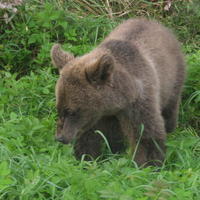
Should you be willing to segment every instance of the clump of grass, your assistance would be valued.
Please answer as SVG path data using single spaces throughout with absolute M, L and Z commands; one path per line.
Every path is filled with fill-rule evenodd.
M 164 9 L 163 9 L 166 4 L 166 2 L 160 1 L 144 1 L 138 0 L 140 1 L 132 0 L 128 0 L 124 1 L 120 0 L 118 1 L 104 0 L 99 1 L 93 0 L 86 1 L 84 0 L 76 0 L 71 2 L 70 6 L 68 8 L 69 10 L 73 10 L 73 12 L 77 12 L 79 15 L 84 16 L 89 15 L 100 16 L 104 16 L 108 17 L 112 19 L 123 17 L 138 16 L 151 16 L 160 15 L 162 16 Z M 64 2 L 63 4 L 63 8 L 65 6 Z
M 182 126 L 186 126 L 187 127 L 189 125 L 197 129 L 199 129 L 200 125 L 200 78 L 199 80 L 200 72 L 200 51 L 196 51 L 196 53 L 191 54 L 188 54 L 187 59 L 187 76 L 183 93 L 183 99 L 181 107 L 181 110 L 182 114 L 180 115 L 180 119 Z
M 7 23 L 2 19 L 0 25 L 0 55 L 1 53 L 0 62 L 0 70 L 9 71 L 9 72 L 18 74 L 18 78 L 34 70 L 35 71 L 40 67 L 49 66 L 49 62 L 50 58 L 49 53 L 54 42 L 65 43 L 64 47 L 69 51 L 73 52 L 75 55 L 79 55 L 91 50 L 92 46 L 96 45 L 106 33 L 112 28 L 112 24 L 108 23 L 108 19 L 101 17 L 92 21 L 90 16 L 80 20 L 79 16 L 72 13 L 69 13 L 48 2 L 47 3 L 41 2 L 35 5 L 30 3 L 25 3 L 18 7 L 18 11 L 15 15 L 11 22 Z

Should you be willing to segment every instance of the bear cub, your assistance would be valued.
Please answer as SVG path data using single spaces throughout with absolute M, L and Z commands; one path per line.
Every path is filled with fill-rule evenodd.
M 135 162 L 139 165 L 161 165 L 164 159 L 166 150 L 165 146 L 166 134 L 173 131 L 176 126 L 180 97 L 184 81 L 185 73 L 185 66 L 183 56 L 180 50 L 179 43 L 171 32 L 166 28 L 155 21 L 144 19 L 129 19 L 114 29 L 100 45 L 89 53 L 79 57 L 75 57 L 71 53 L 63 51 L 58 43 L 52 47 L 51 56 L 53 63 L 59 70 L 60 75 L 56 85 L 56 103 L 58 115 L 56 138 L 59 141 L 66 144 L 72 142 L 74 143 L 74 151 L 77 158 L 81 158 L 84 153 L 94 158 L 98 157 L 101 153 L 103 139 L 95 130 L 101 131 L 106 137 L 113 153 L 121 152 L 128 145 L 134 156 Z

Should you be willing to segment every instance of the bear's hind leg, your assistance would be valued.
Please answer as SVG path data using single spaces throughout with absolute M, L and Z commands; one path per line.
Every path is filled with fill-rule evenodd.
M 176 127 L 178 115 L 179 104 L 180 100 L 176 98 L 177 99 L 173 99 L 166 107 L 162 112 L 162 115 L 164 119 L 165 123 L 165 128 L 167 133 L 170 133 L 174 131 Z
M 165 148 L 166 133 L 165 129 L 163 116 L 162 116 L 157 102 L 155 98 L 156 97 L 151 96 L 151 97 L 145 99 L 145 101 L 136 103 L 133 110 L 137 111 L 134 115 L 134 123 L 135 121 L 138 127 L 142 125 L 144 126 L 143 133 L 142 131 L 139 135 L 139 129 L 137 132 L 137 139 L 136 143 L 139 142 L 138 148 L 136 154 L 135 161 L 140 165 L 155 165 L 160 166 L 162 163 L 165 157 L 166 147 Z

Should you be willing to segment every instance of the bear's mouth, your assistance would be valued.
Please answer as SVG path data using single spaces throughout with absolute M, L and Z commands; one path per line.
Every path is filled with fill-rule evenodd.
M 61 132 L 63 133 L 58 137 L 56 137 L 56 140 L 64 144 L 73 144 L 78 140 L 84 135 L 84 133 L 88 132 L 93 133 L 94 133 L 96 129 L 97 131 L 96 124 L 101 120 L 99 119 L 93 119 L 89 121 L 84 125 L 82 126 L 84 127 L 77 129 L 79 128 L 69 128 L 72 130 L 66 129 L 64 131 L 64 126 L 65 128 L 64 124 Z

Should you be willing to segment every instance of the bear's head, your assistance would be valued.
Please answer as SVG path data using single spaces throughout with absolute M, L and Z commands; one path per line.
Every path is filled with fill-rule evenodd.
M 112 84 L 113 80 L 113 75 L 115 68 L 115 60 L 108 52 L 94 51 L 81 57 L 76 58 L 70 53 L 63 51 L 57 43 L 52 47 L 51 54 L 53 63 L 58 69 L 60 75 L 56 85 L 56 103 L 58 114 L 58 118 L 56 136 L 57 140 L 66 143 L 72 142 L 76 138 L 93 127 L 102 117 L 115 114 L 121 107 L 120 94 L 118 94 Z

